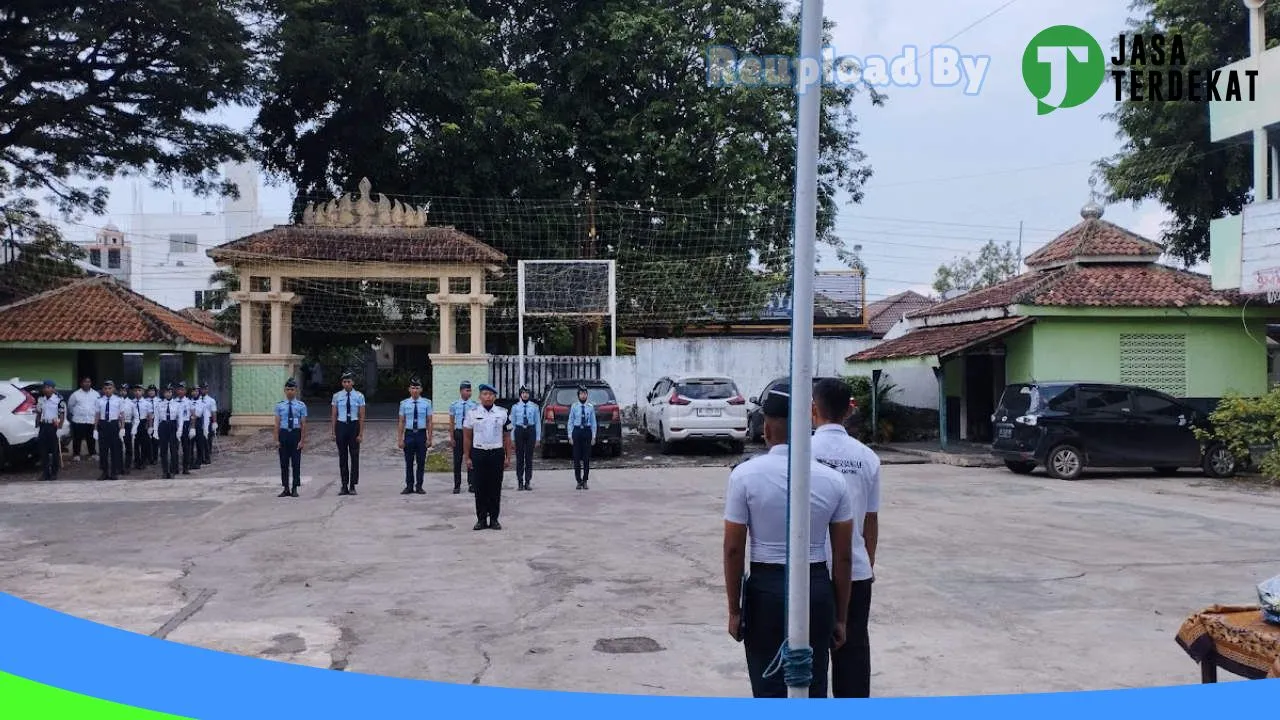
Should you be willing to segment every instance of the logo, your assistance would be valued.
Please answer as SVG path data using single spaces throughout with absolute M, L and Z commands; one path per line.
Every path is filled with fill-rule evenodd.
M 1106 61 L 1101 46 L 1090 34 L 1075 26 L 1061 25 L 1045 29 L 1035 36 L 1024 51 L 1022 69 L 1025 84 L 1037 101 L 1038 114 L 1044 115 L 1058 109 L 1071 108 L 1084 104 L 1095 96 L 1104 83 L 1106 74 Z
M 1061 109 L 1076 107 L 1089 101 L 1097 94 L 1109 73 L 1114 83 L 1116 102 L 1236 102 L 1256 99 L 1257 70 L 1212 70 L 1189 67 L 1183 37 L 1179 34 L 1119 35 L 1115 43 L 1117 53 L 1108 62 L 1100 44 L 1088 33 L 1075 26 L 1060 25 L 1044 29 L 1032 39 L 1024 52 L 1022 67 L 1024 82 L 1037 101 L 1038 114 L 1043 115 Z

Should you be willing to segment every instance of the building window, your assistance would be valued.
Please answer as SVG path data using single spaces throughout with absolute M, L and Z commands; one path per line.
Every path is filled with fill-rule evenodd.
M 1125 333 L 1120 335 L 1120 382 L 1149 388 L 1164 392 L 1176 398 L 1187 397 L 1187 369 L 1186 334 Z
M 170 253 L 194 253 L 198 250 L 197 243 L 197 236 L 194 234 L 169 234 Z
M 108 249 L 108 269 L 120 269 L 121 265 L 121 253 L 119 249 Z
M 89 263 L 96 267 L 102 267 L 101 249 L 93 249 L 89 251 Z

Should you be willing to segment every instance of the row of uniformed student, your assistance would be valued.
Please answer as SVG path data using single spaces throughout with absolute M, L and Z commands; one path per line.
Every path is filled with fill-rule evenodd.
M 878 522 L 880 463 L 875 453 L 847 433 L 842 423 L 850 411 L 851 390 L 847 383 L 832 378 L 815 384 L 811 420 L 815 430 L 810 461 L 810 642 L 813 652 L 809 697 L 827 697 L 829 660 L 831 664 L 831 690 L 834 697 L 869 697 L 870 665 L 867 625 Z M 768 453 L 741 463 L 730 474 L 725 506 L 724 567 L 729 613 L 729 634 L 743 644 L 754 697 L 786 697 L 785 678 L 771 667 L 786 637 L 786 585 L 789 455 L 788 442 L 790 405 L 789 387 L 782 387 L 761 400 Z M 748 540 L 751 552 L 749 570 L 744 567 Z

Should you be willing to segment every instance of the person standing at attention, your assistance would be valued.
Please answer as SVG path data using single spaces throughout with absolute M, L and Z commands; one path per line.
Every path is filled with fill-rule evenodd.
M 866 698 L 870 696 L 870 680 L 869 613 L 871 600 L 875 551 L 878 538 L 878 510 L 880 502 L 880 461 L 876 453 L 847 432 L 843 423 L 851 411 L 852 388 L 845 382 L 829 377 L 815 384 L 814 393 L 812 450 L 816 460 L 840 472 L 848 485 L 854 508 L 854 527 L 852 535 L 852 569 L 850 598 L 846 622 L 847 642 L 831 655 L 832 695 L 837 698 Z
M 163 478 L 170 479 L 179 472 L 179 433 L 185 422 L 186 407 L 174 397 L 174 385 L 170 383 L 165 386 L 163 398 L 153 402 L 156 432 L 155 436 Z
M 98 409 L 94 433 L 98 439 L 101 475 L 97 480 L 117 480 L 122 469 L 123 455 L 121 442 L 123 437 L 122 414 L 125 410 L 122 399 L 114 395 L 114 382 L 108 379 L 103 385 L 103 394 L 98 400 Z
M 430 400 L 420 397 L 421 389 L 421 381 L 416 377 L 411 379 L 409 387 L 409 398 L 401 401 L 398 413 L 398 426 L 397 430 L 398 446 L 404 452 L 405 470 L 405 488 L 401 491 L 401 495 L 416 494 L 426 494 L 423 485 L 427 451 L 433 434 L 433 407 Z
M 470 381 L 463 381 L 460 385 L 459 391 L 460 399 L 450 404 L 449 409 L 450 420 L 449 441 L 453 456 L 454 494 L 460 494 L 461 481 L 464 464 L 463 459 L 463 431 L 467 414 L 478 405 L 472 398 L 472 385 Z M 468 492 L 475 493 L 473 472 L 468 468 L 467 473 L 467 480 Z
M 277 403 L 275 409 L 276 421 L 273 425 L 275 440 L 279 456 L 283 489 L 278 497 L 291 497 L 295 498 L 299 497 L 301 455 L 305 447 L 306 420 L 308 412 L 305 403 L 296 399 L 298 388 L 296 380 L 289 378 L 285 384 L 285 399 Z
M 149 447 L 149 451 L 148 464 L 154 466 L 159 460 L 159 447 L 158 421 L 156 418 L 156 411 L 159 407 L 160 399 L 158 396 L 158 389 L 156 385 L 152 384 L 147 387 L 146 395 L 146 399 L 150 404 L 152 414 L 151 433 L 151 442 L 148 443 Z
M 516 458 L 515 468 L 518 484 L 517 491 L 531 491 L 532 466 L 535 448 L 541 440 L 541 420 L 539 406 L 530 400 L 530 390 L 526 387 L 521 387 L 518 393 L 520 400 L 512 408 L 511 412 Z
M 72 447 L 72 458 L 76 463 L 81 460 L 80 450 L 82 442 L 87 445 L 88 457 L 92 459 L 97 456 L 97 444 L 93 436 L 95 428 L 100 395 L 92 386 L 92 378 L 86 377 L 81 380 L 80 388 L 71 394 L 67 402 L 71 425 Z
M 354 390 L 354 375 L 350 372 L 345 372 L 341 378 L 342 388 L 332 397 L 331 427 L 334 439 L 337 446 L 341 485 L 338 495 L 357 495 L 356 488 L 359 478 L 359 452 L 362 441 L 366 414 L 366 400 L 361 392 Z
M 143 387 L 139 384 L 132 386 L 132 397 L 131 402 L 134 408 L 135 418 L 132 429 L 132 448 L 133 470 L 143 470 L 151 454 L 150 445 L 152 430 L 153 403 L 143 395 Z
M 568 419 L 569 435 L 572 450 L 573 466 L 578 490 L 587 490 L 589 477 L 591 457 L 597 432 L 597 420 L 594 405 L 588 402 L 588 390 L 583 386 L 578 386 L 577 391 L 578 402 L 571 407 Z
M 473 530 L 493 529 L 502 530 L 499 520 L 503 471 L 510 468 L 512 451 L 511 426 L 507 410 L 495 404 L 497 393 L 495 387 L 483 383 L 480 387 L 480 405 L 469 411 L 464 428 L 464 452 L 467 469 L 475 471 L 475 503 L 478 520 Z
M 200 400 L 204 406 L 205 426 L 203 440 L 199 449 L 200 465 L 210 465 L 212 458 L 212 449 L 215 435 L 218 429 L 217 418 L 218 409 L 216 399 L 208 392 L 208 385 L 202 382 L 199 386 Z
M 754 697 L 784 698 L 788 694 L 784 676 L 770 667 L 787 637 L 787 563 L 789 471 L 788 420 L 790 409 L 789 386 L 783 386 L 761 399 L 767 453 L 742 462 L 730 473 L 724 513 L 723 563 L 728 605 L 728 632 L 735 640 L 743 642 Z M 811 533 L 809 546 L 810 618 L 809 636 L 812 649 L 812 679 L 808 691 L 811 698 L 826 698 L 828 689 L 828 656 L 831 649 L 843 646 L 852 566 L 851 554 L 854 512 L 848 487 L 841 474 L 815 461 L 810 460 L 810 493 Z M 750 572 L 743 577 L 748 539 L 750 543 Z M 826 542 L 829 538 L 832 547 L 830 576 L 828 572 Z
M 66 402 L 55 392 L 55 384 L 53 380 L 43 380 L 41 395 L 36 404 L 36 417 L 37 439 L 42 471 L 42 481 L 52 481 L 57 479 L 61 460 L 61 450 L 58 432 L 66 418 Z

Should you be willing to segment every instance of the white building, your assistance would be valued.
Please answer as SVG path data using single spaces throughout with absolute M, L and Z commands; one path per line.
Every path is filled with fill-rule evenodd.
M 239 197 L 222 199 L 220 212 L 188 213 L 178 212 L 162 213 L 146 212 L 139 198 L 135 200 L 133 213 L 124 220 L 123 234 L 129 260 L 127 283 L 135 291 L 174 310 L 204 306 L 203 294 L 213 289 L 208 278 L 218 270 L 205 251 L 223 243 L 288 222 L 288 217 L 265 217 L 259 205 L 260 179 L 256 166 L 241 164 L 227 164 L 222 172 L 239 188 Z

